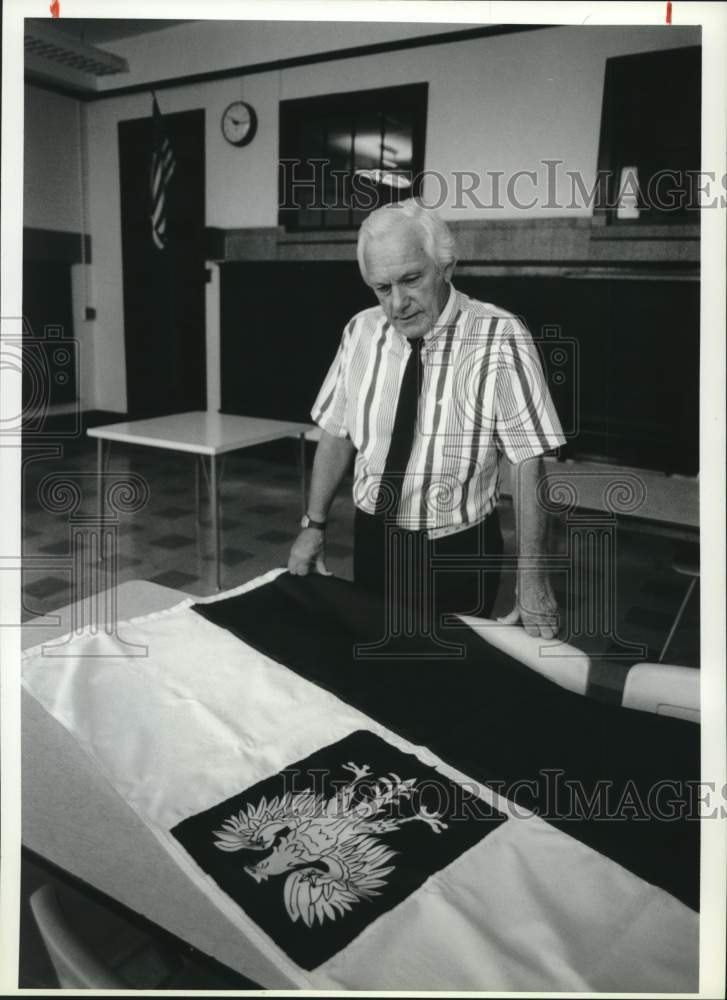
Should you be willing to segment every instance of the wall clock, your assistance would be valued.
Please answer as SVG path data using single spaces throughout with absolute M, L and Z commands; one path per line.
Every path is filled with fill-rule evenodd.
M 235 101 L 228 106 L 223 113 L 221 121 L 222 134 L 227 141 L 234 146 L 241 147 L 250 143 L 256 134 L 258 121 L 256 113 L 251 105 L 243 101 Z

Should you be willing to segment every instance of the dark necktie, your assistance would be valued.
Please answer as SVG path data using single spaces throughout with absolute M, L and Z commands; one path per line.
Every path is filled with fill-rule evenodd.
M 423 366 L 421 356 L 423 337 L 408 339 L 411 351 L 405 370 L 399 394 L 390 444 L 375 510 L 376 515 L 385 514 L 393 519 L 397 516 L 401 501 L 403 480 L 411 453 L 417 421 L 419 395 L 422 382 Z

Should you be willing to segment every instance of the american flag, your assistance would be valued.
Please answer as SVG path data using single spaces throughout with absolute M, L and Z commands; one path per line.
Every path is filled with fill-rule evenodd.
M 155 95 L 153 97 L 153 116 L 154 140 L 151 164 L 150 184 L 151 206 L 151 230 L 154 243 L 160 251 L 167 245 L 168 239 L 167 232 L 166 201 L 168 184 L 174 172 L 176 164 L 173 150 L 164 129 L 163 120 Z

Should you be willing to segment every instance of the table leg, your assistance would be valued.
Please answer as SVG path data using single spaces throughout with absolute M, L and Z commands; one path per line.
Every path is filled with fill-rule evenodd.
M 307 513 L 307 493 L 306 470 L 306 442 L 305 433 L 299 434 L 300 450 L 299 454 L 300 468 L 300 480 L 302 516 Z
M 208 498 L 212 497 L 211 496 L 211 489 L 209 476 L 206 464 L 205 465 L 204 455 L 199 454 L 199 460 L 200 464 L 207 491 Z
M 199 455 L 195 455 L 194 458 L 195 482 L 195 506 L 196 514 L 197 534 L 199 534 L 200 514 L 200 462 L 204 459 Z
M 96 472 L 97 486 L 97 495 L 99 531 L 98 555 L 99 561 L 103 561 L 104 507 L 103 475 L 104 457 L 104 442 L 102 438 L 97 438 L 97 468 Z
M 217 459 L 214 454 L 210 456 L 210 493 L 212 528 L 213 533 L 214 555 L 216 578 L 216 584 L 217 590 L 221 590 L 220 541 L 220 521 L 218 503 Z

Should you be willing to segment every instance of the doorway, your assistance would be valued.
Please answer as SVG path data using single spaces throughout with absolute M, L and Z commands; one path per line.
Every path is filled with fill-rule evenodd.
M 118 123 L 119 134 L 124 314 L 128 417 L 135 419 L 206 408 L 205 292 L 204 243 L 205 207 L 204 110 L 163 115 L 164 130 L 174 153 L 175 168 L 166 189 L 167 244 L 160 250 L 152 237 L 150 176 L 154 137 L 153 117 Z

